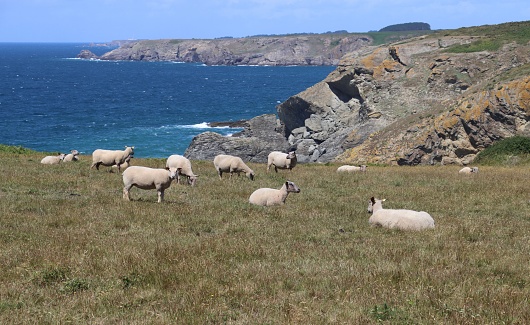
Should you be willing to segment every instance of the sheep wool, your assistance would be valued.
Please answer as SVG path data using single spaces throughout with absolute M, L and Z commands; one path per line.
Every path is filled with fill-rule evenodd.
M 383 209 L 382 204 L 385 200 L 385 199 L 380 200 L 373 197 L 369 200 L 368 212 L 373 213 L 369 219 L 369 224 L 373 226 L 378 226 L 391 229 L 412 230 L 434 229 L 435 225 L 434 219 L 426 212 L 401 209 Z
M 344 165 L 339 167 L 338 166 L 337 172 L 344 172 L 348 173 L 357 172 L 366 172 L 367 167 L 366 165 L 354 166 L 348 165 Z
M 134 147 L 127 147 L 126 145 L 125 150 L 111 150 L 97 149 L 93 152 L 92 157 L 92 163 L 91 168 L 95 167 L 98 171 L 100 165 L 107 166 L 111 166 L 116 165 L 119 173 L 121 170 L 121 166 L 130 155 L 131 158 L 134 154 Z
M 465 167 L 459 170 L 460 175 L 461 174 L 469 174 L 478 173 L 478 167 Z
M 274 167 L 276 173 L 279 169 L 288 169 L 291 171 L 295 167 L 297 163 L 297 159 L 295 151 L 290 151 L 288 154 L 276 151 L 272 151 L 274 152 L 269 153 L 268 158 L 267 168 L 267 172 L 269 171 L 271 166 L 275 166 Z
M 64 159 L 66 155 L 63 153 L 60 154 L 56 156 L 48 156 L 44 157 L 41 161 L 41 164 L 57 164 L 61 163 Z
M 159 169 L 140 166 L 131 166 L 123 172 L 123 182 L 124 186 L 123 191 L 123 199 L 130 201 L 130 191 L 132 187 L 135 187 L 146 190 L 152 189 L 156 189 L 158 194 L 158 203 L 161 203 L 164 199 L 164 191 L 170 187 L 172 180 L 176 178 L 179 173 L 179 169 L 173 167 L 164 169 Z
M 187 181 L 188 185 L 194 186 L 199 176 L 194 173 L 192 169 L 191 161 L 187 158 L 181 155 L 174 154 L 167 158 L 166 167 L 173 167 L 181 169 L 177 178 L 177 183 L 180 184 L 180 176 L 183 175 L 187 177 Z
M 216 170 L 221 180 L 223 172 L 227 172 L 230 173 L 230 178 L 232 178 L 233 174 L 236 173 L 239 175 L 243 171 L 250 180 L 254 180 L 255 173 L 252 169 L 248 167 L 245 163 L 240 157 L 229 155 L 224 155 L 223 154 L 215 156 L 213 163 Z
M 264 206 L 280 205 L 284 204 L 289 193 L 299 193 L 301 190 L 297 185 L 290 181 L 286 181 L 280 189 L 265 188 L 261 188 L 256 190 L 250 195 L 249 199 L 249 203 L 257 205 Z

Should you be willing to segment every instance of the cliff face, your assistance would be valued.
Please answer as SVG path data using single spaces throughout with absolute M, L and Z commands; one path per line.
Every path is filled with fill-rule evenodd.
M 326 162 L 336 160 L 350 163 L 419 164 L 469 164 L 478 152 L 497 140 L 516 135 L 530 135 L 529 114 L 529 46 L 510 43 L 495 52 L 451 53 L 443 51 L 449 46 L 455 44 L 469 44 L 477 39 L 472 36 L 442 36 L 437 38 L 423 37 L 376 48 L 366 48 L 347 54 L 341 61 L 337 69 L 321 82 L 277 106 L 279 118 L 284 126 L 284 134 L 301 161 Z
M 372 43 L 372 39 L 366 35 L 346 34 L 309 34 L 311 35 L 293 36 L 233 38 L 206 40 L 145 40 L 123 44 L 119 48 L 104 54 L 98 59 L 107 60 L 170 61 L 196 63 L 211 65 L 337 65 L 343 55 Z

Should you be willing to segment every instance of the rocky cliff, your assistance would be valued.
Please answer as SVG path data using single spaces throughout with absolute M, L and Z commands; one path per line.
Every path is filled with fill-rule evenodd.
M 477 153 L 497 140 L 517 135 L 530 135 L 529 115 L 530 97 L 530 60 L 528 39 L 516 35 L 526 35 L 520 31 L 530 30 L 530 22 L 522 22 L 451 31 L 442 31 L 429 35 L 376 47 L 366 46 L 344 55 L 337 67 L 325 80 L 294 96 L 277 106 L 279 121 L 271 132 L 282 134 L 290 149 L 295 149 L 301 162 L 317 162 L 342 161 L 350 163 L 374 163 L 411 165 L 422 164 L 469 164 Z M 505 38 L 492 40 L 491 35 L 501 35 Z M 490 47 L 495 41 L 500 46 Z
M 104 60 L 170 61 L 194 63 L 203 63 L 209 65 L 269 65 L 273 66 L 284 65 L 337 65 L 341 57 L 345 54 L 363 47 L 372 43 L 373 39 L 365 34 L 313 34 L 276 37 L 272 36 L 202 40 L 195 39 L 189 40 L 143 40 L 123 44 L 117 48 L 97 58 Z M 81 58 L 94 58 L 93 54 L 88 51 L 83 51 L 77 56 Z

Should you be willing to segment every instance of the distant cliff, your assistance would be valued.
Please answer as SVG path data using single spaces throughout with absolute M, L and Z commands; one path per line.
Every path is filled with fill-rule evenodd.
M 336 70 L 323 81 L 277 105 L 278 117 L 277 123 L 270 122 L 269 133 L 275 135 L 275 146 L 283 150 L 296 150 L 300 162 L 319 162 L 340 161 L 357 164 L 369 163 L 409 165 L 426 164 L 470 164 L 476 154 L 496 141 L 516 135 L 530 136 L 530 33 L 530 21 L 443 31 L 424 36 L 375 47 L 364 46 L 343 56 Z M 266 138 L 260 139 L 260 134 L 267 133 L 262 128 L 258 134 L 254 134 L 250 125 L 238 138 L 218 138 L 211 147 L 201 134 L 193 140 L 185 154 L 191 158 L 210 159 L 208 155 L 213 147 L 251 158 L 255 161 L 262 161 L 264 145 L 272 143 Z M 239 144 L 252 139 L 252 154 Z
M 107 60 L 163 61 L 169 61 L 195 63 L 203 63 L 209 65 L 269 65 L 274 66 L 297 65 L 337 65 L 344 54 L 354 51 L 372 44 L 373 40 L 369 35 L 347 33 L 343 34 L 332 34 L 308 34 L 288 36 L 262 36 L 239 38 L 228 38 L 204 40 L 195 39 L 187 40 L 168 39 L 164 40 L 143 40 L 125 43 L 118 48 L 98 57 L 86 50 L 81 52 L 78 57 L 83 58 Z

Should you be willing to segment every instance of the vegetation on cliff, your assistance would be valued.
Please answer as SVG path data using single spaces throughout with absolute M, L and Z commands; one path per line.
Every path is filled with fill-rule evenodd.
M 488 165 L 530 165 L 530 137 L 516 136 L 514 137 L 505 139 L 495 143 L 491 146 L 480 152 L 475 159 L 474 162 L 479 164 Z

